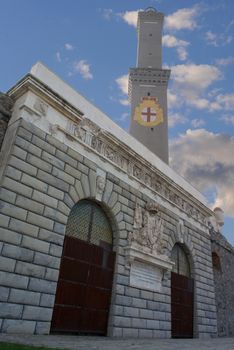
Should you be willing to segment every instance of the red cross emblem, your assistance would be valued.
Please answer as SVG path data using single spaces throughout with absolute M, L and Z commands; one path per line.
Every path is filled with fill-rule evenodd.
M 154 122 L 156 119 L 156 110 L 150 107 L 146 107 L 142 110 L 141 114 L 142 118 L 145 122 Z
M 155 126 L 161 123 L 163 123 L 163 111 L 156 97 L 152 97 L 146 96 L 141 99 L 141 100 L 140 104 L 136 106 L 133 118 L 136 121 L 142 126 L 151 127 Z

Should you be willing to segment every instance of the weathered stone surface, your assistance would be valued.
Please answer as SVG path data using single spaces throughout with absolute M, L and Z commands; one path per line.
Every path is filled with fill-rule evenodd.
M 29 212 L 27 217 L 27 221 L 30 223 L 35 225 L 49 230 L 53 229 L 54 221 L 50 219 L 46 218 L 43 216 L 35 214 L 36 213 Z
M 63 200 L 64 196 L 64 192 L 52 186 L 49 186 L 48 189 L 48 195 L 50 195 L 50 196 L 55 198 L 59 200 Z
M 40 148 L 40 149 L 45 150 L 45 151 L 54 155 L 55 153 L 56 148 L 47 142 L 46 142 L 40 138 L 34 135 L 33 135 L 32 139 L 32 143 Z
M 23 309 L 23 305 L 14 304 L 8 303 L 0 303 L 0 317 L 9 318 L 16 318 L 16 319 L 21 317 Z
M 32 188 L 22 184 L 9 178 L 5 177 L 3 181 L 3 182 L 2 186 L 10 190 L 23 195 L 27 197 L 31 197 L 32 193 Z
M 52 165 L 49 163 L 43 160 L 42 159 L 30 154 L 28 154 L 27 157 L 27 162 L 30 163 L 28 166 L 29 168 L 31 163 L 34 166 L 49 173 L 51 173 L 52 169 Z M 28 173 L 30 172 L 26 171 L 24 172 Z M 28 171 L 28 168 L 27 169 Z
M 52 316 L 52 311 L 54 311 L 50 308 L 41 307 L 31 306 L 27 306 L 27 304 L 24 308 L 22 318 L 28 320 L 46 321 L 50 321 Z
M 42 240 L 45 241 L 52 243 L 56 243 L 54 244 L 61 246 L 63 245 L 63 236 L 52 231 L 51 231 L 44 229 L 40 229 L 38 237 Z
M 9 228 L 14 231 L 35 237 L 37 237 L 39 229 L 40 228 L 36 226 L 17 219 L 11 218 Z
M 23 247 L 39 252 L 48 253 L 49 251 L 50 244 L 41 240 L 31 237 L 27 236 L 23 236 L 23 238 L 22 243 L 21 243 Z
M 45 274 L 45 268 L 41 266 L 40 266 L 30 263 L 18 261 L 16 265 L 16 267 L 15 272 L 19 274 L 27 276 L 31 276 L 41 278 L 43 278 Z
M 6 168 L 5 173 L 5 175 L 9 177 L 10 178 L 15 179 L 13 180 L 19 181 L 21 177 L 22 173 L 22 172 L 8 165 Z
M 63 191 L 67 192 L 69 188 L 69 184 L 65 182 L 64 181 L 57 178 L 52 175 L 49 174 L 41 170 L 39 170 L 37 175 L 38 179 L 42 180 L 44 184 L 48 184 Z
M 38 190 L 42 192 L 47 192 L 48 186 L 46 182 L 45 183 L 43 178 L 42 180 L 44 181 L 37 180 L 41 178 L 38 176 L 37 178 L 30 176 L 26 174 L 23 174 L 21 181 L 26 185 L 27 185 Z
M 18 136 L 16 136 L 15 143 L 17 146 L 26 151 L 35 155 L 36 156 L 40 157 L 42 152 L 42 150 L 38 147 L 34 145 L 30 142 L 29 142 L 22 138 Z
M 58 270 L 60 263 L 60 259 L 57 258 L 57 257 L 46 254 L 44 254 L 36 252 L 34 258 L 34 260 L 35 264 L 36 264 L 48 267 L 57 268 Z M 41 276 L 34 276 L 37 277 L 43 277 Z
M 3 322 L 2 330 L 4 333 L 15 334 L 33 334 L 35 329 L 36 323 L 35 321 L 16 320 L 9 319 L 5 319 Z
M 38 169 L 34 166 L 14 156 L 11 156 L 10 161 L 9 159 L 9 164 L 22 171 L 30 175 L 35 176 L 36 176 L 37 170 Z M 33 157 L 32 155 L 28 155 L 27 160 L 31 158 L 29 157 Z M 37 167 L 39 164 L 39 162 L 37 162 Z M 39 160 L 39 158 L 36 159 Z
M 15 205 L 8 203 L 2 201 L 1 204 L 1 212 L 6 215 L 22 220 L 25 220 L 27 215 L 27 211 Z
M 0 151 L 1 149 L 2 143 L 4 138 L 8 123 L 9 120 L 11 116 L 11 113 L 13 105 L 13 99 L 9 96 L 0 92 Z
M 10 219 L 10 217 L 2 214 L 0 214 L 0 218 L 1 226 L 4 227 L 8 227 Z
M 210 231 L 211 235 L 211 244 L 213 255 L 214 284 L 216 305 L 217 311 L 217 321 L 218 335 L 223 337 L 224 335 L 229 337 L 234 335 L 234 309 L 233 296 L 234 282 L 232 277 L 234 269 L 234 249 L 227 241 L 222 234 L 211 229 Z M 205 312 L 206 317 L 210 319 L 210 321 L 214 320 L 215 318 L 212 310 Z M 205 296 L 209 295 L 207 290 Z M 212 291 L 210 296 L 212 297 Z
M 10 289 L 5 287 L 0 286 L 0 302 L 6 302 L 8 299 Z
M 40 334 L 48 334 L 50 333 L 50 329 L 51 323 L 49 322 L 37 322 L 36 324 L 36 328 L 35 333 L 39 335 Z
M 44 205 L 40 204 L 37 202 L 22 196 L 18 195 L 16 199 L 16 200 L 15 204 L 20 207 L 25 209 L 30 210 L 37 213 L 38 214 L 42 214 L 44 210 Z
M 0 267 L 2 271 L 4 271 L 13 272 L 15 268 L 16 263 L 15 259 L 7 258 L 9 257 L 0 256 Z
M 36 201 L 47 205 L 48 206 L 55 208 L 57 208 L 58 202 L 58 200 L 54 198 L 36 190 L 33 190 L 32 199 Z
M 16 245 L 20 244 L 22 237 L 22 235 L 18 233 L 8 230 L 4 228 L 0 228 L 0 233 L 1 241 L 14 244 Z
M 41 297 L 40 305 L 46 307 L 52 308 L 54 306 L 54 302 L 55 296 L 50 294 L 42 294 Z
M 57 285 L 57 283 L 50 281 L 42 279 L 33 278 L 31 277 L 29 282 L 29 286 L 28 289 L 32 291 L 40 292 L 44 293 L 55 294 L 56 289 Z
M 39 305 L 40 299 L 40 293 L 17 289 L 11 289 L 9 297 L 9 302 L 20 304 Z
M 4 188 L 1 188 L 0 191 L 0 199 L 7 202 L 14 204 L 16 199 L 16 193 Z

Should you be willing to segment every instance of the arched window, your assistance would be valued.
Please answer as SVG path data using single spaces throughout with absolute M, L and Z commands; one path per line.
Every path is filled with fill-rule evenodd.
M 220 259 L 219 255 L 215 252 L 212 252 L 212 260 L 213 268 L 216 270 L 220 272 L 222 271 L 221 266 Z
M 108 219 L 105 213 L 101 207 L 96 203 L 92 201 L 88 200 L 83 200 L 79 202 L 72 208 L 68 219 L 66 231 L 66 235 L 78 238 L 85 241 L 96 245 L 101 246 L 106 249 L 112 247 L 112 232 L 110 224 Z
M 189 261 L 187 255 L 184 250 L 179 244 L 175 244 L 175 245 L 172 250 L 171 257 L 172 260 L 175 264 L 172 270 L 172 272 L 174 272 L 178 274 L 183 275 L 187 277 L 190 277 L 191 274 Z

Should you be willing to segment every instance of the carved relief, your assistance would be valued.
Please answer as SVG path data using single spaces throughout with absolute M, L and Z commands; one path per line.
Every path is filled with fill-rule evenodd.
M 43 102 L 43 101 L 38 98 L 35 101 L 34 105 L 33 106 L 34 109 L 42 116 L 46 116 L 48 108 L 48 105 Z
M 105 178 L 101 176 L 97 176 L 96 183 L 96 189 L 97 193 L 102 194 L 104 190 L 105 186 Z
M 150 202 L 146 204 L 146 208 L 144 211 L 137 203 L 136 205 L 134 217 L 133 232 L 129 234 L 129 243 L 133 243 L 137 244 L 141 246 L 141 248 L 145 248 L 149 249 L 151 253 L 156 252 L 162 255 L 162 239 L 163 235 L 164 223 L 162 219 L 159 211 L 159 207 L 154 202 Z
M 84 143 L 115 164 L 129 175 L 134 177 L 144 185 L 161 196 L 169 200 L 191 217 L 206 225 L 207 224 L 205 215 L 190 203 L 190 199 L 185 199 L 168 183 L 157 174 L 157 170 L 152 170 L 152 167 L 148 168 L 146 164 L 143 164 L 141 159 L 138 160 L 128 153 L 127 149 L 118 148 L 115 144 L 113 148 L 113 141 L 108 137 L 108 132 L 104 132 L 94 123 L 85 117 L 78 123 L 69 122 L 67 126 L 67 132 Z

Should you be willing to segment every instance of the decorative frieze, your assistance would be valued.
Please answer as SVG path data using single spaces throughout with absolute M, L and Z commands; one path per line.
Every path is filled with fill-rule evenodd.
M 94 123 L 88 119 L 85 118 L 76 123 L 69 121 L 68 120 L 66 129 L 53 125 L 50 130 L 54 133 L 55 128 L 65 133 L 68 138 L 74 140 L 84 143 L 86 146 L 90 147 L 100 155 L 108 160 L 130 176 L 138 180 L 143 186 L 147 187 L 161 196 L 185 212 L 189 216 L 203 224 L 207 225 L 206 217 L 198 207 L 191 203 L 191 198 L 187 197 L 185 191 L 182 196 L 178 189 L 175 189 L 172 183 L 166 180 L 165 175 L 162 177 L 158 170 L 149 163 L 141 158 L 125 145 L 121 144 L 120 141 L 115 138 L 109 133 L 100 128 Z

